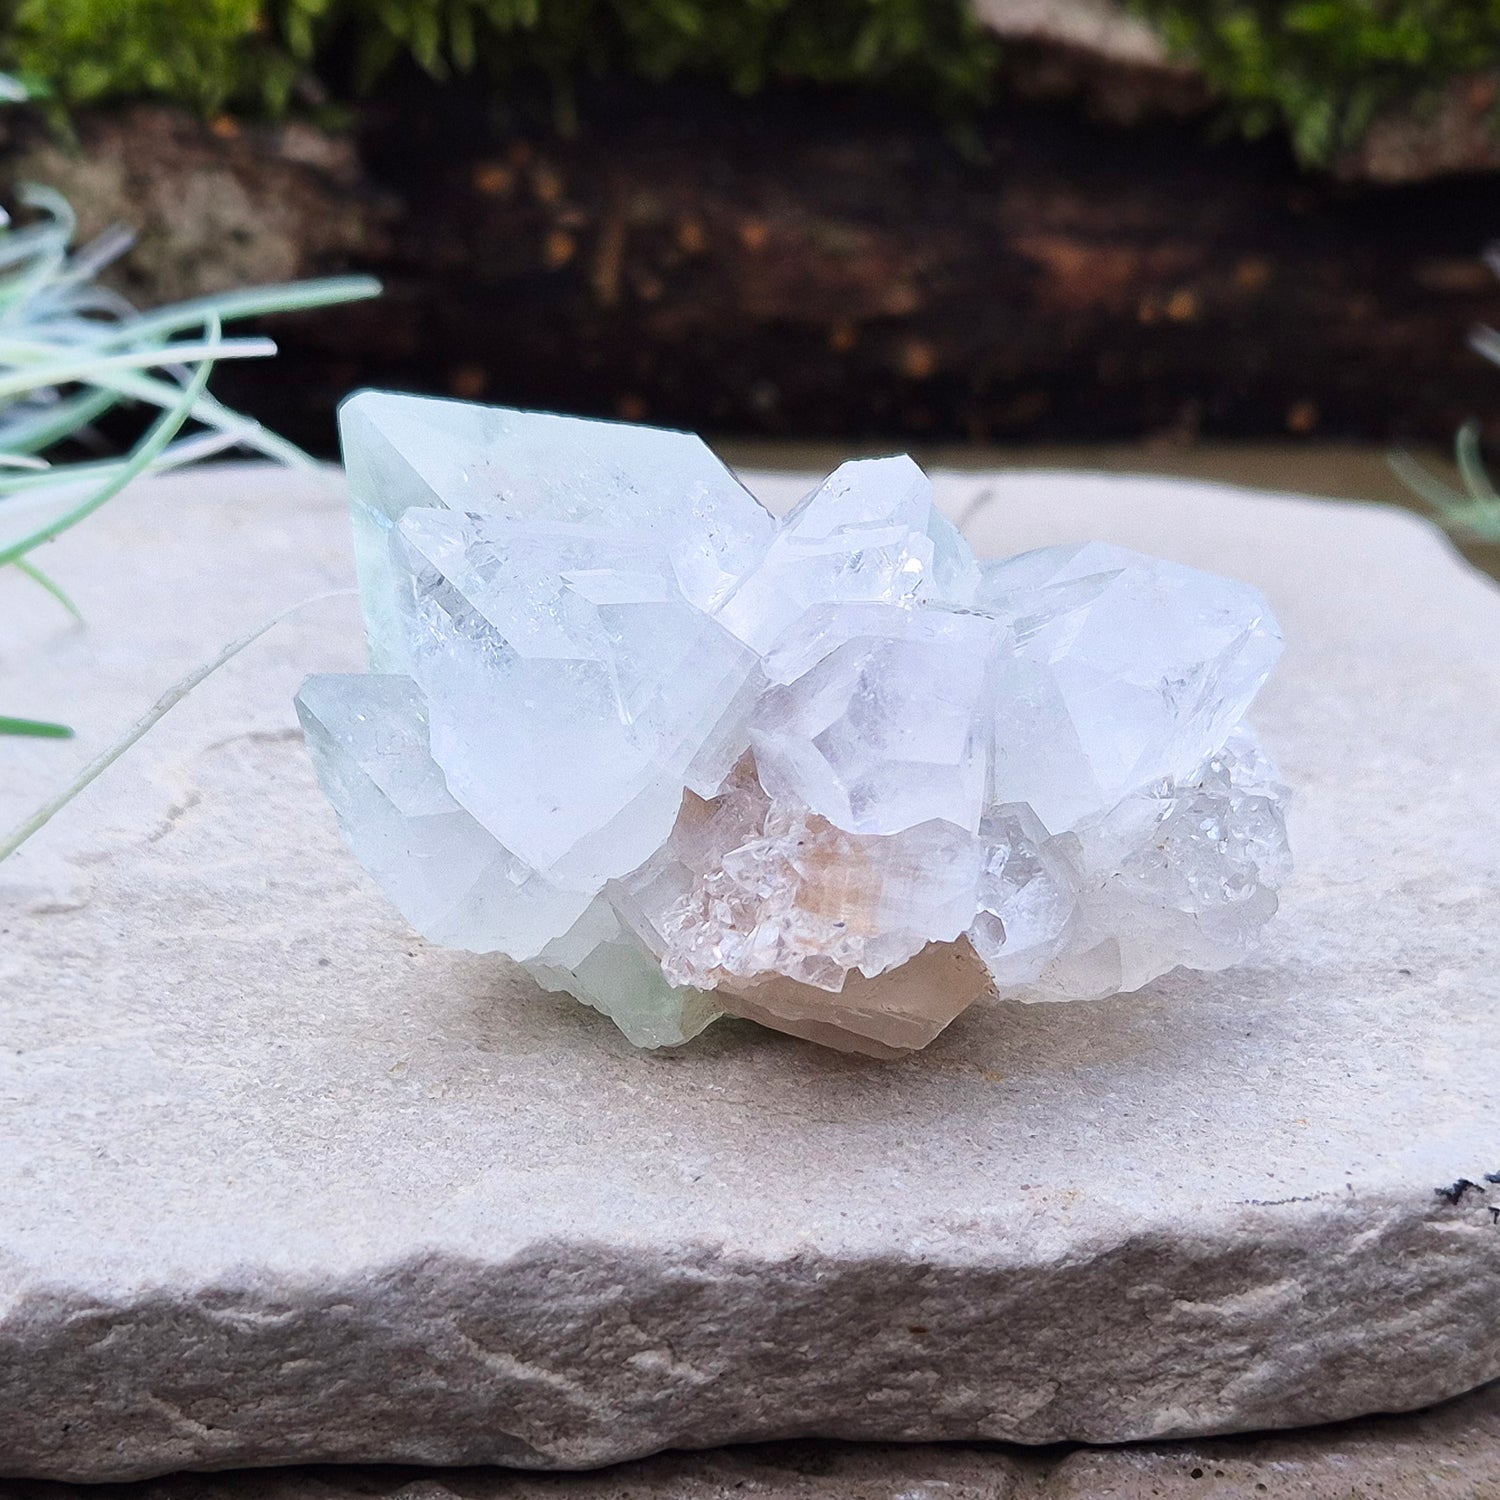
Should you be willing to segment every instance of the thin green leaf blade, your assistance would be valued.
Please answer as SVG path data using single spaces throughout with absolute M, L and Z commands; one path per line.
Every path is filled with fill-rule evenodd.
M 65 739 L 73 737 L 74 731 L 68 726 L 55 723 L 4 716 L 0 716 L 0 736 L 26 737 L 56 739 Z

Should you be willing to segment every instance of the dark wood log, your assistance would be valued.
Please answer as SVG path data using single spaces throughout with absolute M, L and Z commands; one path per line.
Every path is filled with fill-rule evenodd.
M 180 174 L 182 202 L 210 175 L 272 212 L 299 272 L 356 264 L 386 278 L 383 302 L 278 325 L 284 355 L 276 368 L 224 370 L 224 392 L 291 433 L 327 447 L 332 399 L 355 384 L 380 384 L 741 434 L 854 439 L 1014 441 L 1209 435 L 1446 439 L 1464 418 L 1500 406 L 1500 375 L 1466 347 L 1472 325 L 1500 321 L 1500 285 L 1479 256 L 1500 223 L 1500 178 L 1480 176 L 1399 188 L 1357 186 L 1300 174 L 1278 147 L 1209 141 L 1199 120 L 1122 127 L 1090 122 L 1068 108 L 1009 107 L 986 116 L 965 149 L 928 117 L 871 100 L 788 92 L 740 102 L 706 90 L 615 86 L 588 99 L 578 135 L 499 125 L 475 95 L 405 83 L 365 107 L 351 160 L 335 152 L 335 171 L 304 143 L 287 155 L 286 132 L 214 129 L 174 117 L 167 152 L 157 110 L 84 122 L 85 159 L 129 163 L 125 176 Z M 158 296 L 183 289 L 162 278 L 142 290 Z M 140 212 L 125 194 L 116 212 Z

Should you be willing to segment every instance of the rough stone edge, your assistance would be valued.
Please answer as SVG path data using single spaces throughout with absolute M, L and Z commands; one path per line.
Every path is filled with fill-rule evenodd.
M 434 1252 L 342 1277 L 279 1279 L 250 1270 L 185 1294 L 145 1289 L 117 1299 L 51 1288 L 12 1298 L 0 1322 L 0 1476 L 94 1482 L 141 1479 L 176 1470 L 337 1462 L 589 1468 L 674 1449 L 812 1436 L 867 1441 L 987 1440 L 1108 1443 L 1246 1432 L 1422 1408 L 1500 1377 L 1500 1338 L 1491 1315 L 1500 1285 L 1500 1237 L 1479 1205 L 1433 1197 L 1432 1204 L 1389 1199 L 1252 1206 L 1188 1240 L 1156 1225 L 1061 1261 L 997 1254 L 995 1265 L 802 1253 L 770 1264 L 698 1247 L 669 1256 L 630 1246 L 541 1244 L 494 1263 Z
M 437 1500 L 727 1500 L 748 1494 L 874 1500 L 911 1500 L 940 1493 L 961 1500 L 1103 1500 L 1200 1500 L 1208 1486 L 1215 1496 L 1245 1496 L 1294 1491 L 1308 1500 L 1348 1500 L 1355 1491 L 1397 1500 L 1474 1500 L 1476 1480 L 1500 1477 L 1500 1385 L 1419 1412 L 1272 1434 L 1107 1448 L 1028 1449 L 1007 1445 L 874 1445 L 809 1442 L 768 1443 L 692 1453 L 667 1453 L 589 1473 L 536 1473 L 494 1468 L 439 1471 L 406 1467 L 307 1467 L 175 1475 L 128 1485 L 82 1488 L 45 1481 L 0 1480 L 0 1500 L 178 1500 L 370 1500 L 389 1496 Z

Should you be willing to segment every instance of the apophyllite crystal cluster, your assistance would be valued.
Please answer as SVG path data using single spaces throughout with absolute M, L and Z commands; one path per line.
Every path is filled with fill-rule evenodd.
M 1241 718 L 1280 654 L 1280 634 L 1263 598 L 1248 586 L 1101 543 L 1059 546 L 984 564 L 933 506 L 929 481 L 908 457 L 847 462 L 777 521 L 696 437 L 681 432 L 366 392 L 345 403 L 341 418 L 373 672 L 310 679 L 298 703 L 316 770 L 358 857 L 413 926 L 434 943 L 511 957 L 547 989 L 571 991 L 644 1047 L 683 1043 L 726 1012 L 840 1048 L 887 1055 L 922 1046 L 982 994 L 1077 1000 L 1136 989 L 1172 967 L 1223 968 L 1245 955 L 1274 909 L 1289 862 L 1278 776 Z

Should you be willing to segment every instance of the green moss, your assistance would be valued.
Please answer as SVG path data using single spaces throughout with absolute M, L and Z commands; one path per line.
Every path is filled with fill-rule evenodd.
M 1 62 L 70 103 L 144 94 L 174 98 L 210 111 L 228 105 L 281 108 L 298 69 L 313 68 L 335 43 L 352 48 L 359 80 L 367 85 L 404 54 L 437 76 L 479 69 L 502 85 L 528 74 L 545 76 L 564 89 L 581 73 L 622 70 L 654 78 L 691 75 L 719 78 L 749 93 L 774 80 L 867 84 L 929 99 L 944 109 L 984 99 L 993 72 L 994 48 L 961 0 L 12 0 L 9 32 L 0 31 Z
M 274 98 L 278 76 L 282 90 L 290 80 L 288 63 L 266 39 L 262 0 L 53 0 L 18 0 L 11 6 L 6 62 L 24 81 L 71 104 L 125 96 L 166 96 L 209 110 L 218 109 L 240 92 L 251 75 L 264 98 Z
M 1421 107 L 1449 77 L 1495 66 L 1500 56 L 1500 0 L 1133 0 L 1134 8 L 1162 31 L 1172 49 L 1202 66 L 1214 88 L 1233 105 L 1241 125 L 1253 136 L 1284 127 L 1303 162 L 1323 164 L 1357 142 L 1379 110 L 1396 103 Z
M 653 78 L 714 77 L 745 93 L 775 81 L 862 85 L 924 99 L 949 114 L 990 97 L 999 49 L 974 21 L 968 0 L 7 0 L 0 0 L 0 62 L 71 103 L 144 95 L 174 98 L 200 108 L 283 108 L 299 72 L 315 73 L 332 53 L 354 57 L 357 82 L 368 84 L 404 55 L 436 75 L 477 70 L 503 89 L 529 75 L 547 77 L 564 100 L 577 76 L 614 70 Z M 1323 163 L 1357 140 L 1376 112 L 1388 104 L 1420 99 L 1450 76 L 1493 65 L 1500 54 L 1500 0 L 1129 0 L 1184 55 L 1196 61 L 1251 134 L 1286 128 L 1303 160 Z

